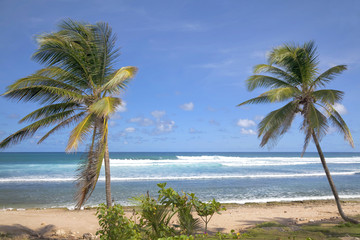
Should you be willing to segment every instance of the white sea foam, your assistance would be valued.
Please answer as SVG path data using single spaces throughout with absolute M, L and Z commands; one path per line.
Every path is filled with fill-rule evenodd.
M 15 178 L 0 178 L 0 183 L 21 182 L 30 182 L 28 183 L 35 182 L 71 182 L 76 180 L 76 178 L 50 178 L 52 177 L 44 178 L 45 177 L 41 178 L 32 177 L 30 178 L 17 178 L 13 177 Z
M 227 199 L 221 200 L 223 199 L 216 199 L 222 203 L 235 203 L 239 204 L 252 203 L 257 203 L 278 202 L 291 202 L 296 201 L 317 200 L 329 200 L 334 199 L 334 196 L 330 195 L 328 196 L 311 196 L 291 197 L 288 198 L 284 197 L 265 198 L 257 199 L 245 199 L 241 200 L 237 199 Z M 341 195 L 339 196 L 341 200 L 349 199 L 360 199 L 360 195 Z
M 136 177 L 112 177 L 111 181 L 115 182 L 128 181 L 161 181 L 172 180 L 176 181 L 187 180 L 200 180 L 223 179 L 257 179 L 266 178 L 270 179 L 279 178 L 295 178 L 314 177 L 318 177 L 325 176 L 325 173 L 321 172 L 316 173 L 311 173 L 289 174 L 264 174 L 242 175 L 204 175 L 182 176 L 166 176 L 160 177 L 156 176 Z M 36 178 L 0 178 L 0 183 L 21 182 L 72 182 L 76 180 L 76 178 Z M 353 175 L 360 174 L 359 172 L 334 172 L 330 174 L 333 176 L 348 176 Z M 100 177 L 98 181 L 105 181 L 104 177 Z
M 315 157 L 303 157 L 305 158 L 297 157 L 241 157 L 219 156 L 205 156 L 177 156 L 177 159 L 132 159 L 110 159 L 112 167 L 133 166 L 131 167 L 150 166 L 180 165 L 198 165 L 219 164 L 219 165 L 236 167 L 245 166 L 275 166 L 298 165 L 316 164 L 320 164 L 319 158 Z M 326 158 L 327 162 L 333 164 L 349 164 L 360 163 L 360 157 L 339 157 L 337 158 Z

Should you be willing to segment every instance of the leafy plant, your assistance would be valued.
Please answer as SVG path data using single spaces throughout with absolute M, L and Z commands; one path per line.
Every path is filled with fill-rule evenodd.
M 138 230 L 136 224 L 132 220 L 127 218 L 124 213 L 123 209 L 121 205 L 115 204 L 114 206 L 107 208 L 106 204 L 101 204 L 97 209 L 96 215 L 99 220 L 99 224 L 102 230 L 97 231 L 95 235 L 99 235 L 101 240 L 115 240 L 124 239 L 134 240 L 141 239 L 141 236 Z
M 167 183 L 160 183 L 156 185 L 161 189 L 158 191 L 159 195 L 159 202 L 166 205 L 166 206 L 170 206 L 173 212 L 171 217 L 177 213 L 180 226 L 181 233 L 188 235 L 194 234 L 196 231 L 200 229 L 200 221 L 198 218 L 194 218 L 191 212 L 193 206 L 186 193 L 182 192 L 182 196 L 172 188 L 165 188 Z
M 226 210 L 226 208 L 221 206 L 220 202 L 218 202 L 214 199 L 208 202 L 203 202 L 199 200 L 198 199 L 193 192 L 192 194 L 188 194 L 192 197 L 191 201 L 197 213 L 204 222 L 205 224 L 205 233 L 207 233 L 207 228 L 208 224 L 212 218 L 215 213 L 221 214 L 220 213 L 221 210 Z
M 169 236 L 174 235 L 174 231 L 169 225 L 172 215 L 170 215 L 171 209 L 167 206 L 158 204 L 158 202 L 147 194 L 146 196 L 142 195 L 133 199 L 139 203 L 140 203 L 140 220 L 139 225 L 144 232 L 146 238 L 152 239 L 156 239 Z
M 222 210 L 226 210 L 226 208 L 221 206 L 220 202 L 218 202 L 213 198 L 211 201 L 205 202 L 200 201 L 195 195 L 195 194 L 192 193 L 188 195 L 190 195 L 192 199 L 191 200 L 192 203 L 197 213 L 204 222 L 205 224 L 205 233 L 207 232 L 207 228 L 208 224 L 215 213 L 221 214 L 220 211 Z
M 185 235 L 181 235 L 179 236 L 174 236 L 162 238 L 157 239 L 160 240 L 192 240 L 196 239 L 194 237 L 190 235 L 190 236 Z

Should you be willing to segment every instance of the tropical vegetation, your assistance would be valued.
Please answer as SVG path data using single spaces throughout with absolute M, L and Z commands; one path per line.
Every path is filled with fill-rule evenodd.
M 195 217 L 194 213 L 201 217 L 206 217 L 205 228 L 205 237 L 206 235 L 207 225 L 211 218 L 206 218 L 210 215 L 212 216 L 216 213 L 220 214 L 220 210 L 224 210 L 220 203 L 214 199 L 208 203 L 204 203 L 198 200 L 194 193 L 184 193 L 180 194 L 171 188 L 166 188 L 166 183 L 159 183 L 157 187 L 161 188 L 158 192 L 159 195 L 157 199 L 150 196 L 149 193 L 133 198 L 137 205 L 139 210 L 134 212 L 133 216 L 129 219 L 125 217 L 122 207 L 116 204 L 110 208 L 106 209 L 105 205 L 100 205 L 97 211 L 97 215 L 101 229 L 97 233 L 101 239 L 150 239 L 188 239 L 190 236 L 201 233 L 201 223 L 199 218 Z M 173 219 L 177 214 L 177 222 Z
M 182 223 L 183 219 L 187 217 L 186 224 L 193 221 L 188 219 L 199 219 L 198 216 L 212 216 L 213 213 L 224 209 L 215 199 L 206 203 L 199 202 L 194 193 L 177 192 L 171 188 L 166 188 L 166 183 L 159 183 L 157 187 L 161 188 L 158 192 L 159 196 L 156 198 L 151 197 L 149 193 L 135 198 L 136 206 L 126 208 L 129 213 L 133 207 L 133 215 L 129 218 L 126 217 L 122 206 L 116 204 L 108 209 L 104 203 L 98 207 L 97 214 L 99 221 L 100 229 L 96 234 L 102 239 L 110 240 L 125 239 L 147 239 L 170 240 L 194 240 L 205 239 L 209 240 L 234 239 L 293 239 L 291 240 L 302 239 L 310 240 L 315 239 L 340 239 L 343 237 L 360 237 L 360 225 L 351 223 L 327 222 L 310 222 L 306 224 L 295 225 L 291 223 L 284 224 L 276 222 L 262 222 L 253 227 L 239 231 L 232 230 L 228 233 L 214 232 L 210 231 L 202 232 L 200 226 L 196 227 Z M 191 205 L 190 215 L 185 215 L 181 217 L 182 212 L 188 209 Z M 360 214 L 355 218 L 360 220 Z M 205 206 L 199 208 L 199 205 Z M 173 217 L 177 214 L 177 218 Z
M 68 126 L 74 126 L 70 134 L 66 151 L 77 150 L 80 144 L 88 140 L 89 144 L 86 157 L 79 169 L 78 184 L 79 190 L 77 196 L 77 207 L 81 207 L 90 196 L 95 188 L 103 162 L 105 163 L 106 193 L 107 207 L 112 205 L 110 182 L 110 169 L 108 143 L 109 129 L 109 120 L 112 115 L 123 102 L 118 96 L 126 87 L 137 71 L 136 67 L 129 66 L 116 69 L 115 63 L 119 55 L 119 49 L 115 47 L 116 37 L 107 23 L 88 24 L 70 20 L 60 22 L 58 31 L 41 35 L 37 37 L 38 48 L 31 58 L 46 66 L 31 75 L 20 79 L 8 87 L 3 96 L 8 98 L 26 102 L 30 101 L 39 103 L 41 107 L 22 118 L 19 123 L 30 122 L 27 126 L 12 134 L 0 142 L 0 148 L 4 148 L 30 137 L 44 129 L 48 131 L 38 140 L 39 144 L 56 132 Z
M 336 202 L 338 210 L 342 218 L 346 221 L 355 223 L 359 222 L 346 216 L 342 209 L 338 193 L 329 170 L 323 153 L 319 143 L 326 134 L 331 126 L 343 134 L 345 139 L 353 148 L 354 144 L 353 139 L 349 129 L 344 120 L 334 106 L 342 100 L 344 93 L 338 90 L 322 88 L 329 83 L 338 75 L 348 68 L 344 65 L 338 65 L 330 68 L 319 74 L 319 62 L 314 42 L 310 41 L 302 45 L 290 44 L 285 44 L 279 47 L 274 48 L 268 55 L 268 63 L 254 66 L 254 75 L 250 76 L 246 82 L 248 90 L 251 91 L 262 87 L 271 89 L 252 99 L 245 101 L 238 105 L 266 103 L 272 103 L 287 102 L 284 106 L 269 113 L 258 125 L 258 136 L 262 138 L 260 146 L 270 145 L 274 145 L 279 138 L 281 136 L 288 131 L 296 115 L 300 115 L 302 118 L 301 130 L 305 133 L 305 139 L 302 154 L 306 151 L 308 145 L 311 139 L 315 143 L 320 159 Z M 266 73 L 266 76 L 260 73 Z

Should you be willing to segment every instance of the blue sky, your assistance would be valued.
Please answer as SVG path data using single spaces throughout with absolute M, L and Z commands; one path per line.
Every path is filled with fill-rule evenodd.
M 322 141 L 323 151 L 359 151 L 360 141 L 360 112 L 358 96 L 360 92 L 360 1 L 307 1 L 257 1 L 233 0 L 223 1 L 203 0 L 191 1 L 155 0 L 149 1 L 127 0 L 106 1 L 46 0 L 18 1 L 0 0 L 0 25 L 2 33 L 0 40 L 0 92 L 4 93 L 7 86 L 18 79 L 31 74 L 43 66 L 29 59 L 36 48 L 35 35 L 56 30 L 56 26 L 62 19 L 67 18 L 93 23 L 101 21 L 108 22 L 118 37 L 117 43 L 121 50 L 118 66 L 138 66 L 139 72 L 121 97 L 126 104 L 112 117 L 109 141 L 110 151 L 269 151 L 269 148 L 260 148 L 256 132 L 256 126 L 266 114 L 280 105 L 250 105 L 239 108 L 236 104 L 258 95 L 264 90 L 247 92 L 244 81 L 251 75 L 254 64 L 266 63 L 266 52 L 279 45 L 291 42 L 302 43 L 313 39 L 317 43 L 321 70 L 340 64 L 348 64 L 348 70 L 334 80 L 328 87 L 345 91 L 344 101 L 338 107 L 352 132 L 356 149 L 351 148 L 338 133 L 330 129 L 329 133 Z M 0 138 L 4 138 L 24 126 L 18 122 L 21 117 L 38 107 L 35 103 L 19 103 L 0 97 Z M 60 132 L 38 146 L 36 142 L 44 131 L 5 151 L 64 151 L 70 129 Z M 299 131 L 299 119 L 296 119 L 293 126 L 271 151 L 301 151 L 304 138 L 303 133 Z M 308 150 L 315 151 L 311 143 Z

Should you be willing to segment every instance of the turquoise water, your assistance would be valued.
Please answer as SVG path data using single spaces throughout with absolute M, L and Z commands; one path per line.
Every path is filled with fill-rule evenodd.
M 302 200 L 311 199 L 331 199 L 332 195 L 319 159 L 316 153 L 308 153 L 301 159 L 299 153 L 203 153 L 110 153 L 113 201 L 126 205 L 132 204 L 130 197 L 141 195 L 149 191 L 151 195 L 156 196 L 157 190 L 156 184 L 160 182 L 167 182 L 169 186 L 179 191 L 194 192 L 201 200 L 208 200 L 214 197 L 219 201 L 235 203 Z M 65 207 L 72 208 L 75 204 L 73 197 L 76 191 L 75 183 L 77 171 L 82 154 L 48 153 L 0 153 L 0 208 L 27 208 L 38 207 L 42 208 L 57 207 Z M 326 153 L 327 162 L 341 197 L 346 198 L 360 198 L 360 153 Z M 99 182 L 92 196 L 86 205 L 93 206 L 105 201 L 104 178 L 103 173 L 99 177 Z

